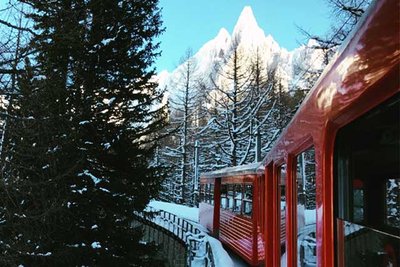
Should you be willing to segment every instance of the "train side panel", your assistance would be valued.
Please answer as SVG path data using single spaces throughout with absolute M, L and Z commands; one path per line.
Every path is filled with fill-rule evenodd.
M 317 261 L 316 266 L 344 266 L 342 260 L 346 251 L 340 244 L 335 247 L 339 230 L 335 220 L 335 202 L 340 198 L 334 190 L 338 175 L 334 173 L 334 156 L 336 135 L 341 129 L 392 97 L 399 92 L 400 26 L 398 13 L 400 4 L 399 0 L 381 0 L 374 3 L 366 18 L 353 35 L 349 37 L 347 45 L 341 50 L 310 93 L 291 122 L 285 130 L 263 162 L 267 166 L 278 166 L 285 162 L 289 167 L 288 172 L 293 175 L 295 171 L 296 156 L 312 146 L 315 146 L 316 178 L 316 247 Z M 298 256 L 297 248 L 296 187 L 294 178 L 289 177 L 288 205 L 287 230 L 288 251 L 287 261 L 289 267 L 297 264 Z M 265 256 L 275 259 L 267 261 L 267 266 L 274 267 L 279 266 L 280 256 L 275 253 L 280 249 L 274 244 Z M 268 209 L 267 216 L 273 217 L 277 210 L 276 203 L 273 209 Z M 277 189 L 267 183 L 266 192 Z M 279 235 L 278 226 L 274 225 L 274 236 Z M 272 236 L 265 234 L 266 242 L 272 242 Z M 278 175 L 270 174 L 268 178 L 276 180 Z M 362 239 L 354 239 L 355 242 Z
M 258 228 L 256 241 L 257 243 L 257 258 L 253 258 L 253 230 L 255 226 L 251 218 L 248 218 L 241 216 L 236 215 L 231 212 L 225 210 L 221 210 L 220 225 L 220 230 L 219 239 L 238 254 L 251 265 L 257 265 L 264 261 L 265 255 L 264 249 L 263 238 L 259 226 Z

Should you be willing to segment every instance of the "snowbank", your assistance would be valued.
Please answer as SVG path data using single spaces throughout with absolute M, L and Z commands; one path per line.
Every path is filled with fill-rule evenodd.
M 155 209 L 163 210 L 171 213 L 176 215 L 180 217 L 197 223 L 199 220 L 199 213 L 198 208 L 194 207 L 190 207 L 173 203 L 169 203 L 165 202 L 152 200 L 148 205 L 149 206 Z
M 222 246 L 221 242 L 218 240 L 212 237 L 208 236 L 208 240 L 212 249 L 216 267 L 234 267 L 234 264 L 231 258 L 224 248 Z
M 147 205 L 155 209 L 158 209 L 166 211 L 176 215 L 180 217 L 194 222 L 194 225 L 199 226 L 199 230 L 204 228 L 197 224 L 199 220 L 199 209 L 194 207 L 190 207 L 173 203 L 169 203 L 160 201 L 153 200 Z M 223 247 L 220 241 L 210 236 L 207 236 L 207 239 L 212 249 L 216 267 L 234 267 L 234 263 L 229 255 Z M 200 262 L 193 261 L 192 263 L 194 267 L 199 267 L 203 266 L 204 262 L 198 263 Z
M 308 209 L 304 210 L 305 221 L 305 225 L 316 224 L 316 211 L 315 209 L 311 210 L 306 210 Z

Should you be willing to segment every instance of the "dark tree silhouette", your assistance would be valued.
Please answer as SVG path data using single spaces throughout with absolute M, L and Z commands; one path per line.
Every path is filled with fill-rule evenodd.
M 152 265 L 153 249 L 141 242 L 141 230 L 131 227 L 133 211 L 143 210 L 149 200 L 157 195 L 162 177 L 162 170 L 152 162 L 156 147 L 159 131 L 164 125 L 165 113 L 161 103 L 162 93 L 151 79 L 155 73 L 152 67 L 159 45 L 153 41 L 162 31 L 160 13 L 157 0 L 141 1 L 70 0 L 44 1 L 22 0 L 31 7 L 26 17 L 32 21 L 36 33 L 30 43 L 30 48 L 34 50 L 33 60 L 27 60 L 23 73 L 18 80 L 19 94 L 11 101 L 8 116 L 10 120 L 9 133 L 4 140 L 0 200 L 6 212 L 0 227 L 0 263 L 7 255 L 14 255 L 14 262 L 3 262 L 8 265 L 45 266 L 107 266 Z

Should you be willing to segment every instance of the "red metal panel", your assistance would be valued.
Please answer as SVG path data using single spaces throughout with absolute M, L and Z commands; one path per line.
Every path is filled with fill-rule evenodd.
M 275 251 L 273 246 L 274 234 L 274 225 L 273 220 L 274 222 L 273 195 L 274 190 L 273 183 L 273 164 L 271 164 L 266 167 L 265 172 L 265 204 L 266 202 L 265 209 L 265 213 L 267 218 L 269 218 L 265 220 L 265 232 L 264 236 L 265 244 L 265 267 L 273 267 L 273 260 L 274 256 L 273 251 Z
M 235 176 L 223 177 L 222 180 L 222 184 L 228 184 L 245 183 L 253 183 L 257 178 L 257 174 L 250 174 L 252 175 Z
M 297 239 L 297 191 L 295 178 L 296 176 L 296 163 L 294 158 L 291 154 L 288 158 L 287 163 L 286 196 L 286 219 L 287 253 L 287 267 L 293 267 L 297 266 L 297 245 L 296 247 Z
M 200 180 L 200 184 L 213 184 L 215 183 L 215 179 L 213 179 L 201 178 Z
M 285 214 L 281 214 L 280 205 L 280 184 L 281 182 L 280 167 L 284 162 L 284 160 L 280 160 L 278 165 L 272 163 L 265 168 L 265 193 L 266 213 L 265 232 L 264 236 L 265 242 L 265 267 L 276 267 L 280 266 L 281 260 L 281 246 L 283 242 L 286 242 L 286 233 Z
M 338 249 L 337 262 L 338 260 L 337 266 L 340 267 L 344 267 L 344 235 L 345 237 L 344 229 L 344 225 L 343 221 L 339 221 L 341 222 L 338 222 L 337 227 L 338 242 L 337 243 Z
M 220 222 L 219 217 L 220 219 L 220 215 L 221 195 L 221 179 L 215 179 L 214 194 L 214 213 L 213 222 L 214 228 L 212 232 L 217 238 L 219 236 Z
M 260 175 L 260 173 L 257 178 L 258 178 L 259 184 L 259 194 L 258 198 L 259 208 L 258 207 L 259 213 L 258 211 L 259 216 L 257 226 L 257 240 L 258 260 L 259 262 L 264 261 L 265 257 L 265 245 L 264 240 L 265 226 L 266 215 L 265 208 L 265 178 L 264 174 Z
M 252 260 L 253 258 L 253 263 L 255 266 L 258 262 L 258 224 L 259 216 L 258 218 L 259 212 L 259 193 L 258 195 L 259 186 L 258 179 L 255 179 L 254 183 L 253 194 L 253 216 L 252 221 L 253 219 L 252 232 L 253 239 L 252 241 L 253 245 L 252 249 L 253 253 Z
M 258 255 L 258 262 L 259 264 L 264 263 L 265 257 L 264 242 L 263 235 L 259 230 L 257 236 Z
M 273 175 L 272 184 L 273 190 L 272 195 L 273 197 L 271 202 L 273 213 L 273 217 L 272 215 L 273 221 L 273 261 L 272 266 L 276 267 L 280 266 L 281 259 L 281 255 L 280 246 L 281 248 L 280 239 L 280 204 L 280 192 L 279 187 L 280 175 L 279 166 L 274 165 L 273 170 Z
M 230 212 L 225 210 L 221 210 L 220 227 L 220 240 L 226 244 L 237 253 L 243 257 L 249 264 L 254 265 L 253 260 L 253 223 L 251 219 L 236 215 Z
M 260 231 L 263 235 L 265 231 L 265 229 L 266 211 L 265 208 L 265 176 L 264 174 L 258 176 L 259 182 L 259 205 L 259 223 Z
M 317 239 L 317 263 L 319 267 L 325 262 L 330 266 L 334 266 L 335 258 L 334 246 L 335 242 L 334 231 L 334 199 L 333 192 L 334 188 L 333 179 L 333 154 L 335 137 L 337 130 L 333 129 L 332 124 L 328 122 L 326 129 L 323 133 L 325 134 L 322 144 L 317 144 L 315 157 L 316 165 L 316 173 L 322 174 L 316 178 L 316 203 L 317 227 L 316 231 Z

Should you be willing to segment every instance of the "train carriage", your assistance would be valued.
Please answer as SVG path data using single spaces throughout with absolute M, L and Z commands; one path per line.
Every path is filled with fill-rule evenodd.
M 206 227 L 211 233 L 238 254 L 251 265 L 255 266 L 261 264 L 264 260 L 264 245 L 262 239 L 262 226 L 264 225 L 261 221 L 264 216 L 261 212 L 260 205 L 264 204 L 262 200 L 264 196 L 262 183 L 264 177 L 263 168 L 260 168 L 260 163 L 227 168 L 202 174 L 200 178 L 200 194 L 201 198 L 200 207 L 200 223 Z
M 400 161 L 399 157 L 400 149 L 399 67 L 400 45 L 399 0 L 375 1 L 365 18 L 326 70 L 264 161 L 266 181 L 266 203 L 272 203 L 267 209 L 266 216 L 275 219 L 266 221 L 265 234 L 266 266 L 372 266 L 399 266 L 400 226 Z M 284 168 L 286 175 L 286 244 L 283 252 L 279 240 L 280 219 L 279 194 L 280 174 Z M 297 212 L 307 212 L 306 223 L 298 219 Z M 305 175 L 302 179 L 298 179 L 299 172 Z M 315 208 L 312 204 L 311 198 L 315 199 Z
M 400 88 L 399 84 L 400 70 L 400 2 L 396 0 L 380 0 L 372 3 L 364 18 L 335 56 L 305 100 L 294 117 L 260 165 L 265 175 L 254 172 L 252 183 L 257 186 L 258 201 L 253 198 L 253 206 L 258 210 L 252 220 L 258 225 L 253 240 L 262 233 L 264 248 L 256 247 L 257 251 L 263 251 L 264 260 L 250 264 L 263 264 L 268 267 L 291 266 L 322 266 L 355 267 L 362 266 L 373 267 L 400 266 Z M 222 216 L 214 205 L 212 227 L 221 226 Z M 215 201 L 223 192 L 214 190 Z M 211 228 L 217 235 L 219 228 Z

